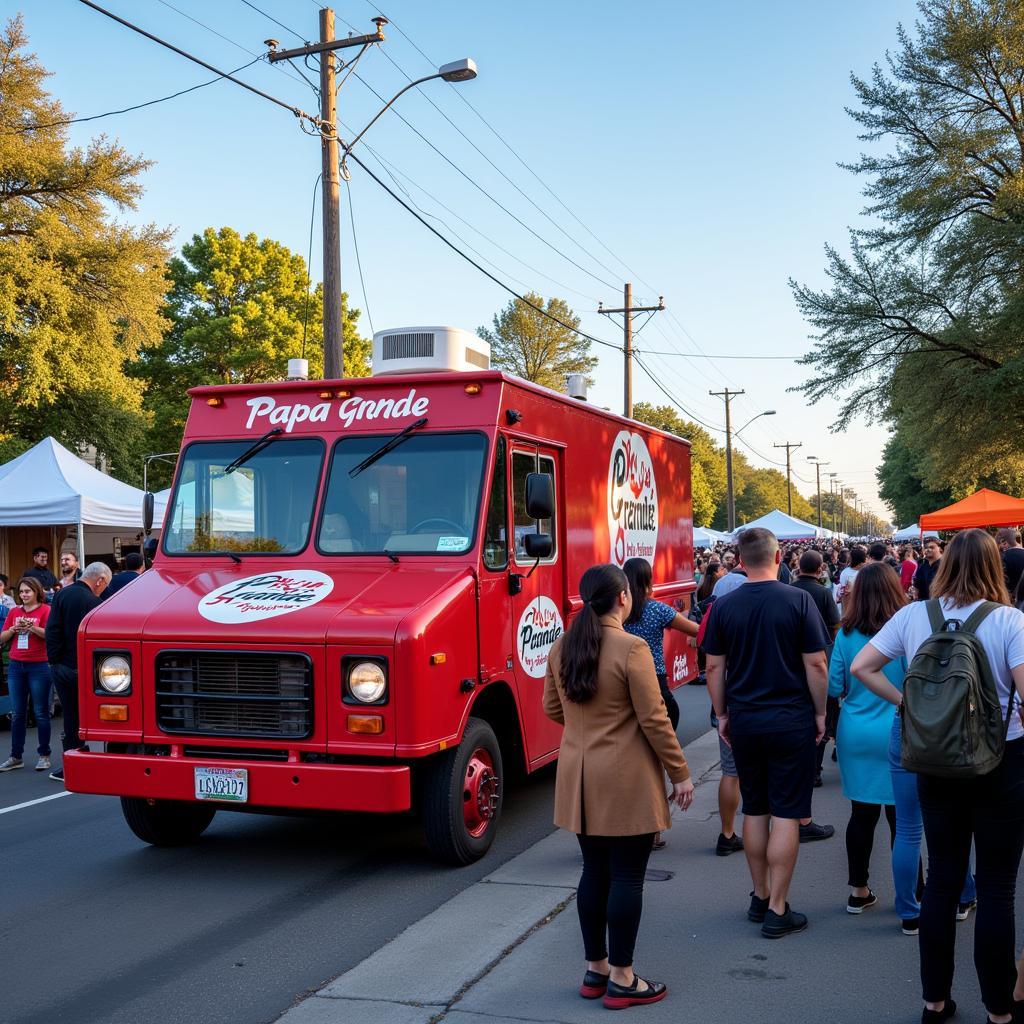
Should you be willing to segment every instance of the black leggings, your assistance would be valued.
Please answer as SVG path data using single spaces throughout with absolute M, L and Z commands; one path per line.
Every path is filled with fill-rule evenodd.
M 1012 993 L 1016 979 L 1014 899 L 1017 875 L 1024 848 L 1024 738 L 1008 742 L 1002 763 L 988 775 L 968 780 L 951 780 L 918 775 L 918 786 L 929 861 L 925 891 L 920 918 L 920 952 L 923 998 L 930 1003 L 950 998 L 953 975 L 956 932 L 955 913 L 967 871 L 973 838 L 976 859 L 977 909 L 974 931 L 974 956 L 983 1002 L 991 1015 L 1004 1015 L 1012 1012 Z
M 846 832 L 846 843 L 848 862 L 848 884 L 852 887 L 866 887 L 868 883 L 870 858 L 873 846 L 874 834 L 883 805 L 852 801 L 851 813 Z M 885 805 L 885 813 L 890 833 L 890 849 L 894 844 L 896 822 L 895 807 L 891 805 Z
M 668 685 L 668 679 L 667 674 L 658 674 L 659 688 L 668 713 L 673 730 L 677 730 L 680 718 L 680 709 L 677 700 Z
M 624 968 L 632 966 L 634 947 L 642 913 L 644 877 L 653 842 L 653 834 L 615 837 L 577 835 L 583 856 L 583 870 L 577 894 L 577 907 L 587 961 L 599 961 L 608 956 L 611 966 Z

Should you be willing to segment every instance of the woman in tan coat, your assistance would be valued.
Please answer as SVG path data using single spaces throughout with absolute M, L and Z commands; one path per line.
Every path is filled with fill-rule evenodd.
M 604 997 L 605 1006 L 616 1009 L 660 1001 L 667 993 L 666 985 L 641 979 L 632 969 L 633 952 L 642 910 L 644 876 L 655 833 L 671 827 L 668 800 L 686 810 L 694 794 L 686 762 L 662 699 L 648 643 L 622 629 L 632 605 L 628 583 L 622 570 L 610 564 L 589 568 L 580 581 L 580 594 L 585 606 L 550 651 L 545 682 L 544 705 L 547 716 L 564 726 L 556 778 L 555 824 L 577 834 L 585 863 L 576 899 L 587 963 L 580 994 L 586 998 Z M 663 767 L 673 784 L 673 793 L 666 799 L 662 774 Z

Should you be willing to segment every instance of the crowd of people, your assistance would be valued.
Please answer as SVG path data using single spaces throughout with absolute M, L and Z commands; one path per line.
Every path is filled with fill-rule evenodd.
M 674 732 L 679 709 L 664 681 L 663 631 L 679 629 L 698 647 L 719 736 L 721 765 L 719 856 L 744 851 L 752 883 L 745 915 L 770 940 L 804 931 L 809 919 L 791 903 L 800 843 L 833 835 L 810 816 L 827 743 L 832 738 L 850 814 L 846 830 L 848 913 L 859 916 L 878 904 L 870 873 L 875 834 L 883 815 L 887 823 L 899 933 L 918 937 L 924 1024 L 938 1024 L 957 1013 L 952 990 L 956 925 L 975 913 L 975 964 L 990 1024 L 1024 1019 L 1024 973 L 1015 960 L 1014 893 L 1024 845 L 1024 553 L 1017 530 L 962 530 L 945 546 L 936 538 L 898 548 L 883 541 L 845 547 L 829 542 L 781 546 L 769 530 L 749 529 L 736 542 L 698 555 L 698 587 L 687 614 L 653 599 L 647 563 L 591 567 L 580 581 L 583 609 L 551 651 L 545 683 L 544 710 L 564 727 L 556 783 L 556 824 L 577 834 L 584 859 L 577 905 L 584 944 L 585 972 L 580 994 L 616 1009 L 653 1003 L 667 996 L 666 984 L 644 979 L 632 969 L 648 859 L 670 823 L 667 802 L 687 810 L 694 796 L 685 757 Z M 734 826 L 742 802 L 742 835 Z M 673 787 L 666 802 L 664 775 Z
M 3 617 L 0 646 L 6 649 L 6 683 L 11 706 L 11 754 L 0 765 L 0 774 L 23 768 L 30 703 L 37 727 L 37 758 L 34 769 L 61 783 L 64 779 L 63 766 L 54 769 L 51 759 L 51 722 L 55 696 L 59 701 L 63 722 L 62 747 L 65 752 L 84 747 L 79 735 L 77 634 L 80 624 L 91 609 L 134 580 L 146 569 L 141 554 L 128 553 L 123 571 L 114 574 L 104 562 L 94 562 L 81 569 L 73 551 L 60 554 L 60 579 L 49 570 L 49 550 L 39 547 L 33 553 L 33 565 L 24 572 L 11 594 L 8 575 L 0 573 L 0 601 Z

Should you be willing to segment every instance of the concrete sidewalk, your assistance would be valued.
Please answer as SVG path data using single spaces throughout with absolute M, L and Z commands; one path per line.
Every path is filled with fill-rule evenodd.
M 917 941 L 901 935 L 894 911 L 886 828 L 881 822 L 876 838 L 872 883 L 880 903 L 860 916 L 846 914 L 846 862 L 843 835 L 848 814 L 834 763 L 826 762 L 826 787 L 815 792 L 815 819 L 837 825 L 836 838 L 802 846 L 790 902 L 810 917 L 809 931 L 778 941 L 765 940 L 745 916 L 750 882 L 743 854 L 717 859 L 713 851 L 719 828 L 717 813 L 717 735 L 708 733 L 686 747 L 694 777 L 701 779 L 690 812 L 676 814 L 667 849 L 652 856 L 650 869 L 668 877 L 648 881 L 636 963 L 639 973 L 670 985 L 667 1000 L 635 1011 L 648 1021 L 743 1022 L 747 1024 L 857 1024 L 867 1020 L 909 1022 L 920 1020 Z M 279 1024 L 503 1024 L 526 1021 L 583 1024 L 606 1014 L 600 1001 L 585 1001 L 575 992 L 583 973 L 581 940 L 572 901 L 581 865 L 575 837 L 558 831 L 450 901 L 354 968 L 285 1013 Z M 973 919 L 959 927 L 955 997 L 963 1009 L 957 1019 L 985 1021 L 970 953 Z

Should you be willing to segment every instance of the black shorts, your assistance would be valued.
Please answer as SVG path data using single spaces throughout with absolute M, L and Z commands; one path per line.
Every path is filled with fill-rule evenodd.
M 741 793 L 743 814 L 750 816 L 771 815 L 778 818 L 799 819 L 810 817 L 816 766 L 815 726 L 811 722 L 807 726 L 771 732 L 749 732 L 729 730 Z

